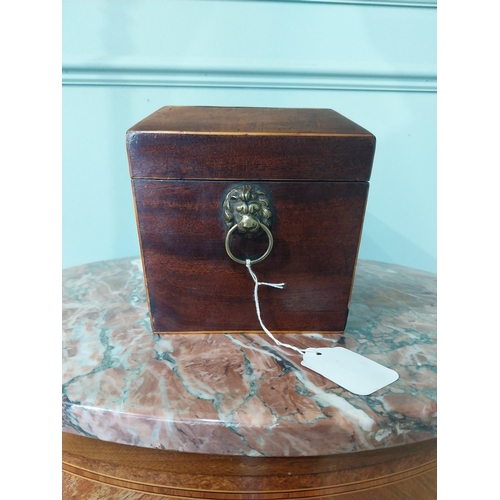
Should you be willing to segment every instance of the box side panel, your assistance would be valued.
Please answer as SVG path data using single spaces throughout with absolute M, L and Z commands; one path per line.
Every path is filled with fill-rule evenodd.
M 260 330 L 253 300 L 253 282 L 246 268 L 230 259 L 225 250 L 226 229 L 221 216 L 221 205 L 225 192 L 236 184 L 229 182 L 133 180 L 154 332 L 211 332 Z M 261 281 L 287 283 L 284 290 L 265 287 L 259 289 L 263 321 L 271 331 L 342 331 L 345 325 L 352 279 L 357 253 L 368 187 L 368 183 L 327 182 L 323 183 L 294 182 L 259 182 L 270 195 L 275 207 L 275 219 L 271 230 L 274 238 L 274 247 L 268 258 L 253 267 Z M 256 242 L 244 243 L 242 238 L 234 236 L 233 254 L 243 258 L 262 254 L 267 246 L 267 239 L 264 235 Z
M 259 136 L 233 135 L 180 134 L 129 132 L 127 136 L 127 144 L 132 178 L 178 179 L 193 180 L 200 179 L 291 180 L 369 181 L 375 149 L 375 137 L 370 135 L 322 136 L 300 136 L 266 135 Z

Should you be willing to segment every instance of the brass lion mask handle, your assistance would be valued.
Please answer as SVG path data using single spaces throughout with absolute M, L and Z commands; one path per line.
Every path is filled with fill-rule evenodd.
M 263 261 L 271 252 L 273 245 L 273 237 L 270 229 L 273 216 L 272 206 L 270 197 L 262 188 L 249 184 L 232 187 L 225 197 L 222 207 L 222 213 L 224 221 L 228 229 L 225 242 L 225 248 L 228 255 L 233 261 L 245 265 L 245 261 L 234 256 L 230 248 L 231 239 L 234 234 L 250 239 L 265 233 L 268 238 L 268 247 L 264 254 L 255 260 L 251 260 L 251 265 Z

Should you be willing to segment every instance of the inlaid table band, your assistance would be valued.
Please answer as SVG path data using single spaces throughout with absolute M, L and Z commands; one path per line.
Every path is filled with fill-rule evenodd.
M 432 274 L 399 266 L 362 260 L 358 262 L 345 336 L 313 334 L 279 335 L 279 339 L 300 348 L 334 346 L 340 341 L 347 348 L 397 371 L 399 380 L 368 396 L 357 396 L 302 366 L 299 353 L 276 345 L 264 334 L 234 333 L 218 335 L 194 334 L 157 336 L 151 332 L 140 258 L 125 258 L 78 266 L 63 271 L 63 431 L 111 442 L 158 449 L 207 454 L 258 457 L 291 457 L 331 455 L 392 447 L 434 439 L 436 434 L 436 277 Z M 249 301 L 252 297 L 253 284 L 249 275 Z

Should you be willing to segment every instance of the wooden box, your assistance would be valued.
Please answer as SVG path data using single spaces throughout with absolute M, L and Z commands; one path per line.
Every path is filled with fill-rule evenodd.
M 152 327 L 155 333 L 261 332 L 253 298 L 254 283 L 244 264 L 248 257 L 260 281 L 287 283 L 283 290 L 267 287 L 259 287 L 262 320 L 273 333 L 302 332 L 343 332 L 346 323 L 375 147 L 375 138 L 371 133 L 334 111 L 326 109 L 293 109 L 202 107 L 163 107 L 127 131 L 127 147 Z

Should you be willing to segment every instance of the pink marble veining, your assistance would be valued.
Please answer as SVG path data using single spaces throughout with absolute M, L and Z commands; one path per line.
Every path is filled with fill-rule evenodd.
M 306 456 L 342 453 L 387 447 L 436 437 L 436 280 L 434 275 L 405 267 L 359 260 L 345 335 L 280 335 L 280 340 L 301 347 L 323 347 L 345 342 L 346 347 L 398 371 L 399 380 L 369 396 L 357 396 L 302 366 L 300 354 L 275 344 L 264 334 L 231 334 L 215 335 L 195 334 L 158 336 L 151 333 L 140 258 L 127 258 L 79 266 L 63 271 L 63 430 L 108 441 L 139 446 L 190 452 L 254 456 Z M 249 291 L 253 284 L 249 276 Z

